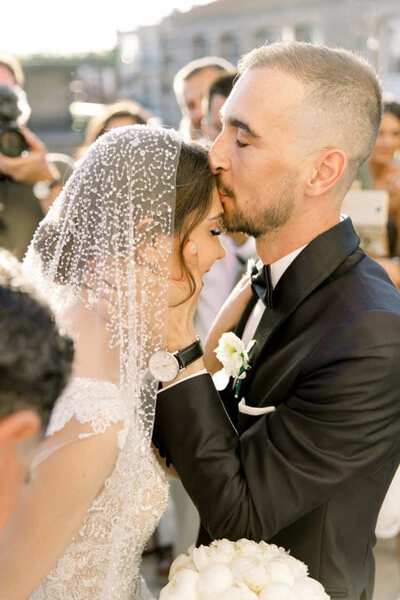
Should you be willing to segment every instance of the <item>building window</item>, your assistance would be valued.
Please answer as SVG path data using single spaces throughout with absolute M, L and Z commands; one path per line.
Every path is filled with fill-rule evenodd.
M 203 57 L 207 55 L 207 42 L 204 36 L 200 34 L 193 36 L 192 43 L 192 54 L 194 59 Z
M 392 19 L 385 33 L 385 39 L 387 40 L 388 52 L 388 71 L 395 73 L 400 73 L 400 19 Z
M 278 29 L 265 28 L 261 28 L 254 33 L 254 43 L 256 47 L 281 41 L 281 31 Z
M 220 37 L 219 46 L 219 51 L 222 56 L 227 59 L 234 63 L 238 61 L 240 55 L 240 51 L 239 42 L 235 35 L 231 33 L 225 33 Z
M 308 24 L 300 24 L 295 26 L 294 31 L 294 37 L 296 41 L 312 43 L 314 40 L 314 34 L 313 27 Z

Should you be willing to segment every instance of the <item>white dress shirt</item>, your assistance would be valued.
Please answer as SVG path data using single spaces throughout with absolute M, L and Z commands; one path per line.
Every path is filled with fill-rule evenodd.
M 256 330 L 259 324 L 266 307 L 263 301 L 260 299 L 255 306 L 246 324 L 242 337 L 243 342 L 246 347 L 253 338 Z M 278 260 L 270 265 L 272 286 L 275 288 L 278 282 L 290 265 L 306 246 L 302 246 L 294 251 Z

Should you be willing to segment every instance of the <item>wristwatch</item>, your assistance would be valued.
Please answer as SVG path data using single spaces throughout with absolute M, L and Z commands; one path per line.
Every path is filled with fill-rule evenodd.
M 34 184 L 33 189 L 33 193 L 36 199 L 40 201 L 41 200 L 46 200 L 49 196 L 51 191 L 55 186 L 60 184 L 60 178 L 56 178 L 49 181 L 39 181 Z
M 148 367 L 151 374 L 154 378 L 163 383 L 169 382 L 173 380 L 178 376 L 179 372 L 198 359 L 203 356 L 203 351 L 200 340 L 198 339 L 190 345 L 176 352 L 172 353 L 162 350 L 157 351 L 150 357 Z

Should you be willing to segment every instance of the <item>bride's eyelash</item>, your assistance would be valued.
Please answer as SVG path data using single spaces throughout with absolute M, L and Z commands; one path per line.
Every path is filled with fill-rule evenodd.
M 212 236 L 220 236 L 223 232 L 221 228 L 217 227 L 210 230 Z

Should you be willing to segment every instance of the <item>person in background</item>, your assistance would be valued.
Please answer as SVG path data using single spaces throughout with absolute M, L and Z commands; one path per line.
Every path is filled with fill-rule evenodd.
M 55 164 L 53 164 L 45 146 L 41 140 L 25 126 L 31 112 L 26 102 L 26 110 L 22 111 L 18 123 L 27 147 L 26 151 L 17 156 L 10 156 L 0 152 L 0 247 L 6 248 L 19 258 L 23 257 L 38 223 L 43 218 L 43 212 L 40 203 L 35 195 L 35 185 L 51 187 L 60 190 L 60 174 Z M 24 75 L 21 66 L 15 57 L 4 53 L 0 53 L 0 85 L 5 86 L 23 98 Z
M 364 184 L 377 189 L 386 189 L 389 195 L 389 222 L 388 226 L 389 254 L 390 258 L 377 261 L 382 264 L 398 287 L 400 287 L 400 170 L 400 103 L 393 101 L 384 103 L 384 112 L 376 144 L 369 160 L 368 169 L 364 171 Z M 396 538 L 398 560 L 400 564 L 400 469 L 398 469 L 385 498 L 377 521 L 376 534 L 380 539 Z
M 376 144 L 369 161 L 369 169 L 372 180 L 372 184 L 375 189 L 384 189 L 388 191 L 389 195 L 389 210 L 391 225 L 389 232 L 389 248 L 390 256 L 400 256 L 400 210 L 400 104 L 396 102 L 388 102 L 384 104 L 384 112 L 380 129 Z
M 212 83 L 222 75 L 228 74 L 235 71 L 234 66 L 228 61 L 219 57 L 205 57 L 190 62 L 179 70 L 174 79 L 174 89 L 176 98 L 182 113 L 182 118 L 180 130 L 186 141 L 191 140 L 199 140 L 202 136 L 203 101 L 207 94 Z
M 214 141 L 221 132 L 222 128 L 221 110 L 234 85 L 237 75 L 236 71 L 219 77 L 211 84 L 207 95 L 203 98 L 203 105 L 202 132 L 204 137 L 210 141 Z
M 4 250 L 0 250 L 0 531 L 17 503 L 24 483 L 29 481 L 30 467 L 34 452 L 47 425 L 54 403 L 64 388 L 70 376 L 73 353 L 72 341 L 60 334 L 49 310 L 38 298 L 35 292 L 25 280 L 19 263 L 11 254 Z
M 400 102 L 384 102 L 383 116 L 377 140 L 369 160 L 361 167 L 357 180 L 357 186 L 363 189 L 382 189 L 387 191 L 389 195 L 388 248 L 388 257 L 377 259 L 397 286 L 400 287 L 400 165 Z
M 40 182 L 35 185 L 33 190 L 36 198 L 39 202 L 43 214 L 47 214 L 48 211 L 56 198 L 72 173 L 74 168 L 74 162 L 72 158 L 65 154 L 61 153 L 49 153 L 48 158 L 57 169 L 60 177 L 54 182 Z
M 113 128 L 130 125 L 142 125 L 149 124 L 154 117 L 143 107 L 138 103 L 132 100 L 122 100 L 106 106 L 101 114 L 94 117 L 88 123 L 83 144 L 79 149 L 77 158 L 81 158 L 86 152 L 91 144 L 107 131 Z

